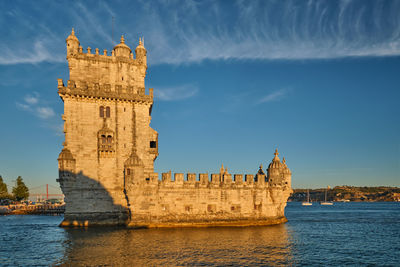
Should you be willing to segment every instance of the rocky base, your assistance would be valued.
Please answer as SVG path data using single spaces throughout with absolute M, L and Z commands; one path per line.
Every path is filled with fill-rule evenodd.
M 64 227 L 78 227 L 99 226 L 119 226 L 123 225 L 123 226 L 127 225 L 128 221 L 128 217 L 129 217 L 127 213 L 117 212 L 94 212 L 92 213 L 76 213 L 72 214 L 70 213 L 64 215 L 64 219 L 59 226 Z
M 208 220 L 200 221 L 202 220 L 190 221 L 182 221 L 150 222 L 136 222 L 132 221 L 126 225 L 130 228 L 172 228 L 195 227 L 235 227 L 258 226 L 276 225 L 279 224 L 286 223 L 287 221 L 286 217 L 280 217 L 278 218 L 267 218 L 247 219 L 225 220 Z
M 268 218 L 257 218 L 217 220 L 198 220 L 160 221 L 156 220 L 152 221 L 146 220 L 129 220 L 126 215 L 119 213 L 89 213 L 84 214 L 75 214 L 73 215 L 69 214 L 60 225 L 62 227 L 78 227 L 101 226 L 124 226 L 135 229 L 144 228 L 172 228 L 195 227 L 235 227 L 258 226 L 262 226 L 282 224 L 287 222 L 286 217 Z

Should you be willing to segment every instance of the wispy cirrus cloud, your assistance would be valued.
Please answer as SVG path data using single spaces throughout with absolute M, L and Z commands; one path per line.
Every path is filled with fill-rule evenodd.
M 37 113 L 37 117 L 38 116 L 43 119 L 47 119 L 53 117 L 55 114 L 54 110 L 52 108 L 48 107 L 37 107 L 36 109 Z
M 52 108 L 47 106 L 40 100 L 40 96 L 38 92 L 33 92 L 33 94 L 29 94 L 24 97 L 23 100 L 24 101 L 16 102 L 16 107 L 21 110 L 26 111 L 44 120 L 46 120 L 55 116 L 55 112 Z
M 363 1 L 357 0 L 337 1 L 321 0 L 311 1 L 237 1 L 230 5 L 224 2 L 212 1 L 197 2 L 189 1 L 181 5 L 175 1 L 161 2 L 159 8 L 150 8 L 146 10 L 143 23 L 148 26 L 142 27 L 148 41 L 149 55 L 149 61 L 154 64 L 183 64 L 208 60 L 287 60 L 326 59 L 350 57 L 365 57 L 395 56 L 400 55 L 400 1 Z
M 61 136 L 63 135 L 63 123 L 60 123 L 59 119 L 57 119 L 55 111 L 45 103 L 47 102 L 41 98 L 39 92 L 34 92 L 31 94 L 25 95 L 22 100 L 15 103 L 17 108 L 28 113 L 40 119 L 43 127 L 50 129 L 54 131 L 56 135 Z
M 26 95 L 24 98 L 24 100 L 27 104 L 32 105 L 37 104 L 39 100 L 39 94 L 36 92 L 35 92 L 31 95 Z
M 112 45 L 112 17 L 115 17 L 115 40 L 121 32 L 128 35 L 127 42 L 133 50 L 138 37 L 145 36 L 148 52 L 149 64 L 187 64 L 209 60 L 286 60 L 327 59 L 351 57 L 367 57 L 400 56 L 400 1 L 373 1 L 353 0 L 333 1 L 327 0 L 291 1 L 248 1 L 244 0 L 230 1 L 162 1 L 116 2 L 110 7 L 106 1 L 100 1 L 94 6 L 85 1 L 71 3 L 50 1 L 31 4 L 31 8 L 24 9 L 14 5 L 5 13 L 0 23 L 12 23 L 14 27 L 3 27 L 4 37 L 0 42 L 0 64 L 10 64 L 47 62 L 60 62 L 65 60 L 65 39 L 69 29 L 74 26 L 84 48 L 90 45 L 110 49 Z M 43 8 L 57 11 L 41 17 Z
M 257 104 L 260 104 L 269 102 L 278 101 L 282 99 L 287 96 L 288 90 L 289 89 L 284 88 L 276 91 L 274 91 L 260 98 L 257 102 Z
M 3 45 L 5 44 L 0 45 L 0 50 L 4 51 L 0 56 L 0 65 L 24 64 L 26 63 L 30 64 L 34 64 L 42 62 L 61 62 L 65 60 L 64 57 L 59 54 L 55 54 L 50 51 L 49 45 L 42 41 L 35 41 L 33 45 L 33 49 L 20 49 L 16 47 L 13 48 L 9 46 Z
M 154 94 L 157 99 L 164 101 L 176 101 L 185 99 L 193 97 L 197 94 L 199 90 L 197 86 L 192 84 L 184 84 L 186 85 L 181 85 L 173 87 L 167 87 L 165 88 L 161 87 L 154 90 Z

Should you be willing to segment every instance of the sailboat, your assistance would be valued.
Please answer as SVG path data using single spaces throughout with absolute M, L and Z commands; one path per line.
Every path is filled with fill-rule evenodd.
M 307 190 L 307 201 L 303 202 L 302 203 L 303 206 L 311 206 L 312 204 L 310 201 L 309 190 Z
M 325 200 L 322 202 L 319 203 L 322 205 L 333 205 L 333 202 L 328 202 L 327 199 L 327 189 L 325 189 Z M 329 189 L 329 185 L 327 188 Z

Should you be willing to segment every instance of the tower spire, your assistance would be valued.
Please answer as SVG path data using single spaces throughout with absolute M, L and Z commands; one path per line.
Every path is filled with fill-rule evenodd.
M 279 156 L 278 158 L 279 152 L 278 154 L 278 149 L 276 149 L 274 154 L 275 156 L 273 160 L 274 161 L 280 161 Z

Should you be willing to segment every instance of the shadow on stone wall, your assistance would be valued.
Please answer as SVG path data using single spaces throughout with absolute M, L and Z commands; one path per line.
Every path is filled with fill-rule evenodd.
M 116 204 L 115 198 L 119 198 L 120 203 L 126 201 L 123 188 L 121 187 L 107 188 L 100 182 L 83 174 L 82 172 L 75 174 L 69 171 L 60 171 L 60 178 L 58 181 L 65 196 L 66 210 L 65 209 L 64 219 L 60 226 L 65 227 L 103 226 L 110 225 L 126 225 L 130 219 L 128 207 L 120 204 Z

